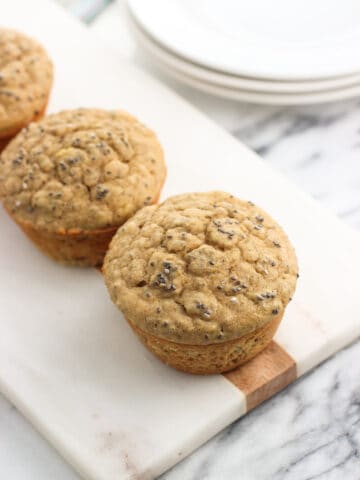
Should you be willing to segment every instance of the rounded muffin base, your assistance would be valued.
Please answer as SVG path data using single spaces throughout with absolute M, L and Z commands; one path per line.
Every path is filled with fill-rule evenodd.
M 127 320 L 131 327 L 143 344 L 163 362 L 168 365 L 176 369 L 187 373 L 198 374 L 210 374 L 223 373 L 232 370 L 245 363 L 263 350 L 271 341 L 283 317 L 283 313 L 276 316 L 263 327 L 238 338 L 220 343 L 205 345 L 190 345 L 173 342 L 150 334 L 142 330 Z
M 58 262 L 71 266 L 94 267 L 100 267 L 102 263 L 109 244 L 118 227 L 113 227 L 101 230 L 70 232 L 51 232 L 34 228 L 30 223 L 19 222 L 12 217 L 28 238 L 44 253 L 49 257 Z
M 24 128 L 30 123 L 32 122 L 36 122 L 42 119 L 44 116 L 46 112 L 48 104 L 48 98 L 42 110 L 28 122 L 24 122 L 20 127 L 17 127 L 11 130 L 6 131 L 1 137 L 0 135 L 0 153 L 1 153 L 12 139 Z

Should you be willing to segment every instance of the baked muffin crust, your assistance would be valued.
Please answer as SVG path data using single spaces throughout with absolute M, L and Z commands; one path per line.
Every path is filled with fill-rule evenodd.
M 31 124 L 20 132 L 10 143 L 2 153 L 0 159 L 0 196 L 3 200 L 5 207 L 19 223 L 30 223 L 37 228 L 54 232 L 68 232 L 87 231 L 106 228 L 123 223 L 141 207 L 154 203 L 159 193 L 165 177 L 165 168 L 163 153 L 155 134 L 130 115 L 121 111 L 107 111 L 95 109 L 80 109 L 65 111 L 51 115 L 36 123 Z
M 12 134 L 34 119 L 38 117 L 46 105 L 53 79 L 53 68 L 52 63 L 43 47 L 36 41 L 17 31 L 0 28 L 0 139 Z
M 132 325 L 147 333 L 178 343 L 199 345 L 223 342 L 237 338 L 263 327 L 276 317 L 280 318 L 295 289 L 298 268 L 295 253 L 285 233 L 271 217 L 251 202 L 242 201 L 224 192 L 209 192 L 178 195 L 168 199 L 160 205 L 144 208 L 122 226 L 114 236 L 104 262 L 105 280 L 113 301 L 123 312 Z

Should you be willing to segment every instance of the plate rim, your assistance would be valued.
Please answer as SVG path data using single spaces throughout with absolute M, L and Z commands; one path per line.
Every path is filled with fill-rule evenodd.
M 127 16 L 128 24 L 134 35 L 143 46 L 147 50 L 160 61 L 186 75 L 192 76 L 197 80 L 211 83 L 219 87 L 230 88 L 262 93 L 289 94 L 318 93 L 351 86 L 360 85 L 360 73 L 331 79 L 314 81 L 277 81 L 237 76 L 218 71 L 211 69 L 207 69 L 172 52 L 158 42 L 147 32 L 143 30 L 141 26 L 133 16 L 129 10 Z
M 327 55 L 331 60 L 323 71 L 318 69 L 317 73 L 309 73 L 309 71 L 301 70 L 296 71 L 293 69 L 298 68 L 298 61 L 291 66 L 292 74 L 282 67 L 283 71 L 279 71 L 279 66 L 277 66 L 277 72 L 271 72 L 263 65 L 259 67 L 260 62 L 257 63 L 258 67 L 254 69 L 254 62 L 250 62 L 251 66 L 240 67 L 232 65 L 231 68 L 222 55 L 222 64 L 218 63 L 208 56 L 206 60 L 197 52 L 192 51 L 188 48 L 184 48 L 184 43 L 181 48 L 178 41 L 165 39 L 161 29 L 162 28 L 164 16 L 169 23 L 169 13 L 174 2 L 179 3 L 179 0 L 153 0 L 152 5 L 152 9 L 155 13 L 160 11 L 159 4 L 163 10 L 164 5 L 168 9 L 161 15 L 157 15 L 147 16 L 147 9 L 150 3 L 145 0 L 127 0 L 127 5 L 132 14 L 143 29 L 153 36 L 159 43 L 176 54 L 192 61 L 207 68 L 209 67 L 213 69 L 232 74 L 238 74 L 242 76 L 247 76 L 264 79 L 288 80 L 286 81 L 297 80 L 303 81 L 310 80 L 317 80 L 342 77 L 351 75 L 360 72 L 360 58 L 355 53 L 356 48 L 353 46 L 354 54 L 349 65 L 335 68 L 333 67 L 334 55 L 333 49 L 327 50 Z M 348 42 L 345 47 L 339 49 L 337 57 L 342 59 L 345 55 L 349 59 Z M 273 58 L 284 56 L 284 48 L 273 50 Z M 200 42 L 192 42 L 192 46 L 199 43 Z M 293 52 L 287 58 L 294 57 Z M 324 58 L 324 51 L 320 57 Z M 223 47 L 222 52 L 227 51 Z M 358 35 L 360 40 L 360 30 Z M 189 33 L 189 24 L 187 27 Z M 310 68 L 314 68 L 313 64 Z M 216 43 L 211 46 L 216 46 Z

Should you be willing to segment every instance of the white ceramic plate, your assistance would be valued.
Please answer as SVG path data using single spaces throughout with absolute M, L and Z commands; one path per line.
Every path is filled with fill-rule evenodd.
M 176 53 L 202 65 L 234 74 L 256 77 L 289 80 L 322 79 L 360 72 L 360 3 L 356 0 L 319 0 L 315 2 L 311 0 L 275 0 L 271 2 L 264 0 L 241 1 L 235 0 L 151 0 L 128 0 L 132 13 L 145 30 L 160 42 Z
M 304 81 L 288 81 L 260 80 L 249 77 L 241 77 L 202 67 L 179 56 L 164 47 L 147 33 L 130 13 L 127 17 L 129 26 L 138 40 L 151 55 L 164 64 L 200 81 L 209 82 L 221 87 L 236 89 L 247 90 L 254 92 L 268 93 L 272 92 L 277 93 L 307 93 L 322 92 L 328 90 L 350 86 L 355 86 L 360 84 L 360 73 L 352 75 L 322 80 Z
M 260 93 L 237 89 L 223 87 L 208 82 L 202 81 L 190 76 L 184 74 L 163 64 L 158 65 L 171 76 L 179 81 L 199 90 L 219 97 L 244 102 L 268 105 L 309 105 L 337 101 L 360 96 L 360 85 L 353 87 L 329 91 L 321 93 L 305 94 L 287 94 L 265 93 Z
M 156 43 L 151 42 L 133 22 L 132 29 L 135 34 L 137 39 L 144 48 L 153 58 L 161 69 L 170 76 L 177 80 L 201 91 L 217 96 L 238 101 L 260 104 L 277 105 L 299 105 L 323 103 L 341 100 L 358 96 L 360 95 L 360 83 L 347 87 L 330 89 L 322 92 L 284 93 L 275 92 L 255 91 L 239 88 L 233 88 L 220 85 L 209 80 L 204 80 L 185 72 L 178 68 L 177 62 L 172 61 L 168 62 L 168 58 L 164 54 L 164 50 L 158 47 Z

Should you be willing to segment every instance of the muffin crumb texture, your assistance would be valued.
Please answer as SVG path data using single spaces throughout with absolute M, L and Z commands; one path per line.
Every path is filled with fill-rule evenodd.
M 121 225 L 141 207 L 154 203 L 157 199 L 165 177 L 165 167 L 162 150 L 155 134 L 130 115 L 121 111 L 111 112 L 93 109 L 80 109 L 51 115 L 37 123 L 32 123 L 21 131 L 3 152 L 0 158 L 0 195 L 6 208 L 19 224 L 29 223 L 38 229 L 60 233 L 77 233 Z
M 0 28 L 0 138 L 13 134 L 20 128 L 39 116 L 46 106 L 53 79 L 53 70 L 52 63 L 42 46 L 36 41 L 16 31 Z
M 168 199 L 161 205 L 144 208 L 119 229 L 112 241 L 104 263 L 105 279 L 113 301 L 133 326 L 158 337 L 177 343 L 201 345 L 223 342 L 241 337 L 262 328 L 276 317 L 280 319 L 295 289 L 297 277 L 297 260 L 293 249 L 285 233 L 271 217 L 251 202 L 242 201 L 224 192 L 210 192 L 179 195 Z

